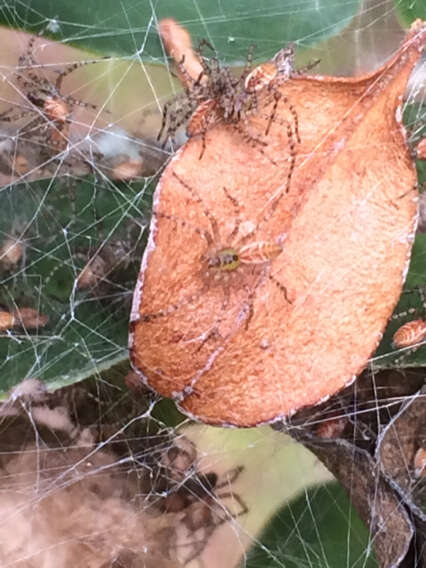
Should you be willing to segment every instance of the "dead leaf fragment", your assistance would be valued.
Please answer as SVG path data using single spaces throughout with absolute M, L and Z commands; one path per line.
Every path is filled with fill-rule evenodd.
M 417 515 L 424 523 L 426 519 L 426 514 L 422 509 L 422 504 L 424 497 L 422 490 L 417 478 L 425 476 L 426 460 L 426 452 L 424 448 L 426 440 L 426 419 L 424 398 L 426 391 L 425 386 L 403 404 L 400 410 L 382 430 L 377 441 L 376 458 L 382 472 L 401 497 L 401 500 L 409 506 L 412 515 Z
M 17 264 L 21 259 L 23 255 L 24 249 L 24 245 L 20 241 L 15 238 L 7 238 L 4 242 L 0 248 L 0 265 L 4 267 L 5 269 L 9 269 Z
M 0 330 L 2 331 L 10 329 L 15 325 L 15 319 L 12 314 L 6 311 L 0 311 Z
M 195 81 L 203 70 L 199 58 L 194 51 L 192 47 L 192 41 L 188 31 L 179 24 L 173 18 L 161 19 L 158 26 L 159 33 L 167 52 L 174 60 L 176 64 L 181 64 L 184 68 L 189 78 Z M 177 73 L 182 84 L 189 86 L 188 77 L 178 69 Z
M 18 326 L 31 329 L 40 327 L 44 327 L 48 322 L 49 318 L 47 315 L 43 314 L 32 308 L 28 307 L 17 308 L 13 313 L 14 319 L 14 326 Z
M 27 307 L 22 307 L 11 312 L 5 311 L 0 311 L 0 331 L 20 327 L 30 329 L 32 329 L 45 326 L 48 322 L 49 318 L 48 316 L 40 313 L 35 309 Z
M 425 138 L 421 140 L 417 146 L 417 158 L 421 160 L 426 160 L 426 138 Z
M 263 150 L 231 125 L 221 124 L 207 131 L 205 156 L 199 161 L 202 140 L 194 136 L 168 165 L 156 189 L 150 238 L 142 262 L 132 310 L 130 345 L 133 364 L 148 386 L 165 396 L 175 398 L 187 415 L 211 424 L 247 426 L 283 419 L 303 407 L 317 404 L 352 382 L 366 364 L 378 344 L 401 291 L 413 241 L 417 208 L 416 175 L 401 122 L 402 98 L 407 81 L 425 43 L 426 25 L 417 21 L 401 47 L 385 65 L 373 73 L 356 78 L 313 76 L 293 77 L 278 87 L 282 96 Z M 205 271 L 206 257 L 213 252 L 234 251 L 234 242 L 252 233 L 249 243 L 275 243 L 283 247 L 282 253 L 260 266 L 233 270 L 228 285 Z M 250 118 L 248 126 L 253 137 L 263 137 L 274 105 L 267 95 L 259 98 L 259 113 Z M 297 113 L 301 144 L 289 139 L 286 126 L 294 121 L 287 99 Z M 296 152 L 296 165 L 288 193 L 282 196 L 273 212 L 274 200 L 283 193 L 289 173 L 293 144 Z

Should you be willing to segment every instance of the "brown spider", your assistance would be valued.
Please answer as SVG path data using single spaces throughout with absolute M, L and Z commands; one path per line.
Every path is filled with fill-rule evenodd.
M 286 185 L 271 203 L 269 209 L 258 221 L 253 229 L 244 235 L 238 236 L 242 223 L 238 201 L 223 187 L 224 192 L 235 212 L 235 219 L 234 226 L 225 240 L 221 234 L 218 221 L 205 206 L 195 189 L 191 187 L 174 171 L 173 175 L 195 201 L 201 205 L 204 215 L 209 223 L 211 230 L 202 230 L 196 227 L 190 227 L 186 221 L 180 220 L 171 215 L 157 213 L 157 215 L 179 224 L 187 230 L 193 230 L 201 236 L 206 242 L 206 251 L 200 260 L 200 267 L 199 278 L 201 282 L 201 288 L 198 293 L 176 304 L 172 304 L 165 309 L 155 313 L 148 313 L 141 316 L 144 321 L 149 322 L 169 315 L 177 310 L 183 305 L 194 301 L 212 287 L 222 287 L 224 291 L 222 310 L 226 310 L 230 300 L 231 290 L 243 288 L 247 293 L 247 303 L 248 311 L 245 322 L 246 330 L 253 316 L 253 304 L 256 291 L 267 277 L 281 292 L 286 302 L 290 303 L 286 287 L 273 276 L 270 271 L 271 262 L 283 251 L 279 236 L 276 241 L 256 241 L 256 235 L 261 227 L 269 221 L 279 204 L 282 198 L 289 190 L 291 178 L 295 163 L 295 155 L 292 151 Z M 216 334 L 216 328 L 201 344 L 200 349 L 211 336 Z M 219 315 L 216 327 L 217 328 L 221 320 Z
M 161 510 L 165 513 L 173 513 L 179 515 L 179 524 L 186 534 L 183 535 L 184 543 L 178 542 L 172 547 L 188 549 L 188 553 L 183 555 L 182 562 L 185 565 L 200 556 L 212 535 L 218 527 L 248 513 L 248 507 L 240 496 L 232 491 L 232 485 L 239 477 L 244 469 L 241 465 L 226 472 L 220 477 L 213 470 L 206 473 L 199 471 L 197 451 L 195 446 L 185 435 L 178 440 L 178 444 L 174 445 L 167 450 L 163 467 L 164 471 L 158 487 L 165 496 L 159 504 Z M 229 502 L 229 506 L 225 505 L 224 501 Z
M 47 156 L 52 158 L 52 151 L 57 150 L 62 151 L 66 149 L 68 144 L 72 110 L 74 106 L 80 106 L 94 110 L 98 109 L 95 105 L 81 101 L 69 95 L 61 94 L 62 83 L 65 77 L 81 67 L 95 62 L 89 61 L 78 62 L 68 66 L 62 71 L 56 71 L 57 77 L 55 83 L 40 74 L 41 65 L 37 63 L 33 54 L 36 37 L 31 37 L 25 53 L 18 58 L 18 70 L 15 74 L 17 85 L 22 88 L 22 92 L 28 104 L 18 112 L 12 107 L 0 114 L 0 122 L 16 122 L 29 115 L 33 117 L 25 124 L 19 133 L 38 139 L 47 149 Z
M 234 226 L 227 238 L 226 243 L 222 242 L 218 222 L 208 209 L 204 208 L 204 214 L 211 226 L 211 234 L 208 230 L 202 233 L 207 242 L 207 250 L 205 255 L 202 259 L 201 278 L 205 282 L 207 287 L 216 285 L 223 286 L 225 292 L 224 309 L 228 304 L 231 284 L 236 283 L 243 284 L 254 276 L 252 284 L 256 287 L 264 268 L 282 252 L 282 246 L 280 242 L 257 241 L 253 240 L 261 224 L 268 221 L 278 204 L 281 196 L 274 202 L 270 210 L 252 231 L 237 239 L 241 223 L 239 205 L 236 199 L 231 196 L 227 189 L 223 188 L 224 193 L 235 211 L 235 219 Z M 174 172 L 173 174 L 192 196 L 197 201 L 203 206 L 201 200 L 194 190 L 179 176 Z M 286 288 L 282 286 L 285 298 L 288 302 Z
M 268 223 L 276 210 L 282 198 L 288 192 L 294 163 L 289 168 L 287 184 L 271 202 L 267 210 L 261 214 L 253 228 L 246 233 L 239 235 L 242 226 L 253 226 L 249 220 L 242 222 L 238 201 L 223 187 L 224 192 L 235 212 L 233 228 L 228 229 L 225 237 L 218 221 L 204 204 L 195 189 L 191 187 L 174 171 L 173 175 L 189 194 L 201 207 L 211 229 L 201 229 L 175 217 L 164 213 L 157 213 L 158 217 L 182 226 L 187 231 L 194 231 L 205 243 L 205 252 L 195 260 L 199 267 L 198 273 L 193 274 L 199 287 L 192 293 L 183 293 L 178 302 L 171 303 L 159 311 L 140 314 L 140 321 L 154 324 L 160 318 L 168 317 L 183 308 L 194 305 L 205 295 L 216 288 L 223 291 L 223 298 L 214 317 L 212 324 L 204 335 L 194 338 L 186 338 L 187 341 L 197 341 L 197 352 L 205 348 L 212 350 L 217 343 L 222 350 L 225 344 L 230 341 L 239 328 L 248 329 L 254 315 L 254 307 L 258 290 L 263 287 L 262 293 L 268 294 L 271 289 L 277 290 L 287 304 L 293 303 L 285 285 L 273 274 L 273 265 L 275 258 L 281 254 L 284 235 L 277 235 L 273 240 L 263 241 L 256 238 L 263 225 Z M 182 391 L 173 391 L 172 397 L 180 402 L 193 393 L 197 393 L 196 384 L 198 380 L 197 374 Z M 231 329 L 224 325 L 236 306 L 238 315 Z
M 184 56 L 178 66 L 180 74 L 185 78 L 186 89 L 164 105 L 162 123 L 158 138 L 159 141 L 166 130 L 166 142 L 169 137 L 173 138 L 179 127 L 187 122 L 187 137 L 202 136 L 202 147 L 199 159 L 201 159 L 206 148 L 206 134 L 211 127 L 221 122 L 231 124 L 251 143 L 257 147 L 260 152 L 264 154 L 262 148 L 268 144 L 260 137 L 251 132 L 248 120 L 250 116 L 258 112 L 258 96 L 262 93 L 272 94 L 274 104 L 268 118 L 265 136 L 269 134 L 271 125 L 275 118 L 277 107 L 280 100 L 288 107 L 293 119 L 296 139 L 300 143 L 297 113 L 287 98 L 275 87 L 291 77 L 294 71 L 294 48 L 290 46 L 279 51 L 271 61 L 252 70 L 253 46 L 249 50 L 245 67 L 239 77 L 234 77 L 229 67 L 221 66 L 216 56 L 207 61 L 202 54 L 202 47 L 205 45 L 213 49 L 204 39 L 197 50 L 203 68 L 196 81 L 187 73 L 184 63 Z

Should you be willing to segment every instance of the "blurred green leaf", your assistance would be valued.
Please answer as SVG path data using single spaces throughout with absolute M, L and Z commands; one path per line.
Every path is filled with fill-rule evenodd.
M 414 20 L 418 18 L 426 20 L 426 4 L 424 0 L 393 0 L 397 11 L 405 26 L 411 24 Z
M 397 306 L 386 330 L 382 341 L 374 357 L 374 369 L 398 367 L 413 367 L 426 365 L 426 346 L 421 347 L 414 351 L 396 349 L 392 344 L 392 338 L 397 329 L 410 320 L 426 317 L 423 304 L 426 291 L 426 234 L 417 234 L 413 248 L 410 266 L 403 292 Z
M 250 550 L 244 564 L 245 568 L 272 568 L 276 567 L 297 568 L 307 567 L 326 568 L 336 568 L 361 566 L 365 568 L 374 568 L 378 566 L 374 558 L 373 546 L 367 530 L 352 507 L 344 490 L 335 482 L 323 486 L 312 488 L 283 508 L 275 515 L 258 540 L 258 544 Z
M 426 294 L 426 234 L 417 233 L 411 255 L 410 265 L 403 291 L 379 347 L 374 356 L 373 364 L 375 369 L 398 367 L 413 367 L 426 365 L 426 345 L 414 351 L 396 349 L 392 342 L 392 338 L 397 329 L 408 321 L 419 318 L 426 317 L 423 294 Z M 404 113 L 404 124 L 407 130 L 410 147 L 414 153 L 417 143 L 426 135 L 426 109 L 424 105 L 414 104 L 407 106 Z M 419 186 L 421 190 L 426 181 L 426 161 L 416 161 Z
M 296 40 L 302 45 L 309 45 L 335 35 L 349 24 L 360 8 L 361 0 L 348 0 L 342 3 L 331 0 L 307 0 L 301 5 L 293 0 L 234 0 L 230 2 L 212 2 L 208 0 L 201 0 L 195 3 L 189 0 L 160 0 L 156 2 L 124 0 L 120 2 L 113 0 L 82 2 L 71 2 L 67 0 L 34 0 L 30 2 L 18 1 L 12 5 L 1 10 L 1 20 L 7 27 L 22 27 L 30 32 L 50 35 L 54 39 L 63 39 L 77 47 L 108 53 L 132 55 L 137 53 L 145 57 L 163 60 L 164 54 L 158 36 L 156 26 L 159 19 L 174 18 L 189 31 L 195 43 L 202 38 L 208 39 L 222 56 L 230 61 L 241 61 L 245 59 L 249 45 L 255 43 L 257 47 L 256 57 L 267 60 L 287 42 Z
M 11 236 L 24 244 L 24 255 L 16 266 L 1 268 L 0 305 L 9 311 L 28 306 L 49 317 L 47 326 L 32 329 L 23 327 L 0 333 L 0 393 L 4 393 L 11 387 L 27 377 L 37 377 L 56 387 L 75 382 L 106 369 L 118 362 L 128 358 L 127 349 L 128 320 L 134 285 L 138 271 L 145 238 L 144 231 L 146 224 L 143 213 L 148 206 L 148 202 L 141 202 L 142 187 L 129 185 L 121 187 L 90 178 L 75 182 L 70 178 L 57 178 L 54 183 L 47 181 L 15 185 L 0 190 L 0 243 Z M 92 280 L 87 287 L 77 287 L 78 277 L 88 262 L 101 257 L 101 269 L 92 271 Z

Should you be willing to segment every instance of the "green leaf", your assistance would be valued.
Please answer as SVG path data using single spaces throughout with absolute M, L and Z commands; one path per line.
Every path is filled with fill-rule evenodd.
M 414 20 L 419 18 L 425 20 L 426 18 L 426 4 L 424 0 L 394 0 L 395 7 L 404 25 L 410 25 Z
M 119 2 L 111 0 L 84 2 L 71 2 L 67 0 L 34 0 L 30 3 L 21 0 L 0 12 L 2 21 L 6 26 L 23 26 L 27 31 L 51 36 L 55 39 L 63 39 L 77 47 L 108 53 L 132 55 L 137 53 L 146 58 L 164 58 L 164 53 L 156 29 L 157 22 L 163 18 L 173 18 L 186 27 L 195 43 L 202 38 L 207 39 L 223 57 L 230 61 L 241 61 L 245 59 L 249 45 L 255 43 L 257 47 L 256 57 L 264 60 L 269 58 L 288 41 L 300 40 L 301 45 L 309 45 L 336 34 L 349 24 L 360 8 L 361 0 L 348 0 L 342 3 L 331 0 L 305 0 L 302 5 L 292 0 L 234 0 L 230 2 L 213 2 L 209 0 L 189 1 L 160 0 L 156 2 L 123 0 Z
M 45 181 L 11 186 L 0 191 L 0 242 L 12 237 L 22 243 L 24 254 L 17 265 L 7 267 L 2 264 L 0 298 L 1 307 L 11 312 L 24 307 L 30 307 L 49 317 L 48 325 L 32 329 L 23 325 L 12 330 L 0 332 L 0 393 L 4 393 L 12 386 L 29 377 L 38 377 L 54 388 L 86 378 L 128 358 L 127 348 L 128 322 L 131 301 L 145 239 L 146 220 L 142 212 L 150 206 L 140 198 L 145 192 L 143 186 L 116 185 L 90 178 L 77 182 L 71 179 L 58 178 L 53 182 Z M 93 281 L 87 286 L 77 286 L 79 276 L 89 260 L 93 261 L 97 258 L 101 259 L 101 269 L 90 268 Z
M 244 564 L 245 568 L 306 568 L 310 567 L 321 568 L 336 568 L 361 566 L 365 568 L 374 568 L 378 566 L 374 558 L 373 547 L 367 530 L 352 507 L 344 490 L 336 482 L 311 489 L 280 510 L 273 518 L 260 537 L 257 545 L 251 549 Z
M 383 369 L 397 367 L 414 367 L 426 365 L 426 345 L 414 350 L 398 349 L 393 345 L 392 340 L 394 333 L 405 323 L 412 320 L 426 317 L 425 309 L 426 279 L 426 234 L 417 233 L 412 251 L 409 269 L 402 294 L 374 357 L 372 363 L 375 369 Z M 426 110 L 425 105 L 413 104 L 407 106 L 404 112 L 404 124 L 409 134 L 408 138 L 413 152 L 415 152 L 416 145 L 426 134 Z M 423 188 L 426 181 L 426 161 L 416 161 L 419 187 Z
M 382 341 L 374 357 L 373 364 L 375 369 L 380 369 L 397 367 L 414 367 L 426 365 L 426 345 L 415 350 L 397 349 L 392 343 L 392 338 L 397 329 L 407 322 L 416 319 L 422 318 L 426 316 L 424 308 L 424 295 L 426 291 L 426 234 L 419 233 L 416 237 L 412 252 L 410 267 L 402 295 L 386 330 Z

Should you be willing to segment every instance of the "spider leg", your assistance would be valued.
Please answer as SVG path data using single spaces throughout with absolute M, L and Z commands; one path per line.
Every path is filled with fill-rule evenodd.
M 271 113 L 270 118 L 265 134 L 269 133 L 270 128 L 275 117 L 276 112 L 278 104 L 280 100 L 286 105 L 293 118 L 294 126 L 294 130 L 297 142 L 297 143 L 301 143 L 300 135 L 299 130 L 298 116 L 295 108 L 290 102 L 288 98 L 273 86 L 274 95 L 273 93 L 275 102 Z
M 284 187 L 272 201 L 269 208 L 253 230 L 240 239 L 238 245 L 240 246 L 250 240 L 263 224 L 267 223 L 273 215 L 283 197 L 289 192 L 292 176 L 295 168 L 296 158 L 296 153 L 293 132 L 289 123 L 287 123 L 287 136 L 288 138 L 290 151 L 289 155 L 290 162 Z
M 238 201 L 230 194 L 226 187 L 223 187 L 223 190 L 226 196 L 232 204 L 234 208 L 235 220 L 233 229 L 228 238 L 229 242 L 232 242 L 236 237 L 238 233 L 241 222 L 240 215 L 240 210 Z
M 184 187 L 193 198 L 202 208 L 204 216 L 208 219 L 212 228 L 213 237 L 210 242 L 207 243 L 212 246 L 215 242 L 218 243 L 220 239 L 220 235 L 218 225 L 216 220 L 212 214 L 208 210 L 205 206 L 202 200 L 198 194 L 195 189 L 191 188 L 175 171 L 173 174 Z
M 404 311 L 397 314 L 392 315 L 391 320 L 397 320 L 401 318 L 407 317 L 417 313 L 418 310 L 415 308 L 409 308 L 409 309 Z
M 218 318 L 215 323 L 216 325 L 210 330 L 206 336 L 202 341 L 196 351 L 197 353 L 200 352 L 207 342 L 214 338 L 218 339 L 216 338 L 224 339 L 220 334 L 219 330 L 217 326 L 221 322 L 221 318 Z
M 292 74 L 298 76 L 306 73 L 318 65 L 321 61 L 321 59 L 315 59 L 299 69 L 295 70 Z
M 293 134 L 293 130 L 288 122 L 286 126 L 287 130 L 287 135 L 289 147 L 290 162 L 287 174 L 287 177 L 284 192 L 285 194 L 289 193 L 291 181 L 295 167 L 296 159 L 296 149 Z M 278 204 L 277 202 L 273 207 L 271 214 L 272 215 Z M 281 199 L 281 197 L 278 198 Z
M 34 46 L 36 38 L 37 37 L 33 36 L 29 39 L 26 50 L 23 55 L 20 55 L 18 59 L 18 67 L 23 68 L 26 72 L 30 68 L 35 67 L 37 64 L 34 58 L 33 53 Z
M 277 287 L 283 294 L 285 299 L 287 303 L 291 304 L 293 303 L 288 297 L 288 293 L 286 287 L 273 276 L 270 274 L 269 273 L 269 278 Z
M 27 64 L 27 63 L 31 65 L 34 64 L 33 51 L 34 45 L 36 38 L 35 36 L 31 36 L 28 42 L 26 50 L 24 54 L 19 57 L 18 62 L 19 65 L 23 65 Z
M 17 81 L 22 83 L 25 87 L 30 86 L 25 77 L 29 78 L 32 82 L 32 87 L 37 87 L 40 89 L 50 90 L 50 82 L 33 72 L 33 70 L 42 67 L 35 59 L 33 53 L 36 37 L 32 36 L 29 41 L 27 47 L 26 52 L 18 58 L 18 67 L 22 68 L 23 74 L 17 72 Z
M 245 123 L 245 127 L 238 123 L 238 122 L 233 124 L 234 129 L 249 143 L 260 153 L 267 159 L 275 166 L 278 164 L 271 158 L 268 155 L 263 149 L 262 147 L 267 146 L 267 143 L 257 136 L 251 133 L 250 133 L 247 120 L 243 114 Z
M 211 234 L 207 231 L 198 228 L 192 225 L 186 221 L 180 219 L 172 215 L 169 215 L 164 213 L 154 212 L 153 215 L 160 218 L 164 218 L 173 222 L 180 225 L 185 228 L 193 231 L 200 235 L 201 238 L 205 239 L 210 247 L 213 243 L 213 239 Z
M 65 95 L 67 96 L 59 97 L 63 100 L 70 103 L 75 106 L 79 106 L 85 108 L 89 108 L 93 110 L 97 110 L 98 106 L 88 102 L 77 99 L 70 95 Z M 109 112 L 107 110 L 103 112 Z
M 184 64 L 185 60 L 185 54 L 183 54 L 181 60 L 177 64 L 178 69 L 182 76 L 183 76 L 185 85 L 186 85 L 185 90 L 187 94 L 195 88 L 199 86 L 204 75 L 205 74 L 204 69 L 200 72 L 196 80 L 189 74 Z
M 183 559 L 182 558 L 183 566 L 186 566 L 196 559 L 200 556 L 207 545 L 209 540 L 216 529 L 218 525 L 213 524 L 203 528 L 205 532 L 204 538 L 203 538 L 179 545 L 182 547 L 186 547 L 193 546 L 193 552 Z M 205 565 L 200 563 L 199 565 L 203 566 Z M 178 546 L 176 544 L 176 549 Z
M 66 67 L 63 71 L 59 72 L 58 76 L 55 83 L 55 88 L 58 93 L 61 91 L 62 83 L 65 77 L 73 72 L 78 69 L 85 66 L 97 63 L 100 61 L 98 60 L 94 60 L 92 61 L 80 61 L 72 64 Z M 105 56 L 100 59 L 102 60 L 106 60 L 110 59 L 110 56 Z
M 162 122 L 160 130 L 157 136 L 157 141 L 159 141 L 160 140 L 164 130 L 166 126 L 169 108 L 173 105 L 173 100 L 170 100 L 165 103 L 163 107 L 162 118 Z
M 254 291 L 248 295 L 248 307 L 249 311 L 244 326 L 246 331 L 248 330 L 249 326 L 250 323 L 254 315 Z
M 294 123 L 294 130 L 296 138 L 297 143 L 301 144 L 301 141 L 299 131 L 298 115 L 293 105 L 291 104 L 286 96 L 282 95 L 282 99 L 285 105 L 286 104 L 287 105 L 293 117 Z
M 199 156 L 199 160 L 201 160 L 203 156 L 206 149 L 206 138 L 207 130 L 204 130 L 201 135 L 202 144 L 202 148 Z
M 203 69 L 199 74 L 196 80 L 193 85 L 193 88 L 197 88 L 201 85 L 201 81 L 204 76 L 207 76 L 205 70 Z
M 223 482 L 219 484 L 216 485 L 215 490 L 221 489 L 222 488 L 226 486 L 228 486 L 236 481 L 244 470 L 244 466 L 238 466 L 226 472 L 222 475 L 220 476 L 225 478 Z
M 246 319 L 244 323 L 244 327 L 247 332 L 251 321 L 254 316 L 254 300 L 256 293 L 257 289 L 263 281 L 262 274 L 261 274 L 257 281 L 251 290 L 246 286 L 247 296 L 248 314 Z
M 214 47 L 204 38 L 202 39 L 201 39 L 198 45 L 197 51 L 201 57 L 203 57 L 202 48 L 205 46 L 209 48 L 213 53 L 216 53 L 216 51 Z
M 210 82 L 210 86 L 214 88 L 215 84 L 211 79 L 211 77 L 217 74 L 220 70 L 220 66 L 217 57 L 213 56 L 209 62 L 204 56 L 202 50 L 203 46 L 207 46 L 214 54 L 216 51 L 212 45 L 206 40 L 202 39 L 199 43 L 198 47 L 196 51 L 200 58 L 200 62 L 203 68 L 203 75 L 205 75 Z
M 181 93 L 172 99 L 166 102 L 163 108 L 162 123 L 157 139 L 159 142 L 167 125 L 167 119 L 169 119 L 169 123 L 166 130 L 167 134 L 164 142 L 162 146 L 164 148 L 169 137 L 173 138 L 178 128 L 188 120 L 194 111 L 193 105 L 188 103 L 186 105 L 188 109 L 183 116 L 177 117 L 180 116 L 173 112 L 169 112 L 170 108 L 175 105 L 181 100 L 183 100 L 182 108 L 185 108 L 185 100 L 187 101 L 188 94 L 186 93 Z
M 249 508 L 241 497 L 236 493 L 231 492 L 227 492 L 219 495 L 217 493 L 216 496 L 221 500 L 230 498 L 236 501 L 241 508 L 241 510 L 235 513 L 231 512 L 228 507 L 224 506 L 225 510 L 225 517 L 221 517 L 218 515 L 221 519 L 221 523 L 215 524 L 218 526 L 223 523 L 244 515 L 245 515 L 249 512 Z
M 203 101 L 196 108 L 192 114 L 187 124 L 186 133 L 189 139 L 197 136 L 201 136 L 202 148 L 199 157 L 200 161 L 203 156 L 206 149 L 206 137 L 208 130 L 223 120 L 223 118 L 218 108 L 217 102 L 214 99 L 210 98 Z
M 171 304 L 166 308 L 154 313 L 149 313 L 141 314 L 140 321 L 145 322 L 151 322 L 162 317 L 167 317 L 175 312 L 181 307 L 185 305 L 190 304 L 197 300 L 202 294 L 201 290 L 197 293 L 188 295 L 188 296 L 175 304 Z
M 266 137 L 269 133 L 270 128 L 275 117 L 278 104 L 279 101 L 281 97 L 281 95 L 279 91 L 275 91 L 274 94 L 274 103 L 265 132 Z
M 0 114 L 0 122 L 13 122 L 19 120 L 32 112 L 32 109 L 24 109 L 22 110 L 18 113 L 14 115 L 10 116 L 9 114 L 15 110 L 12 106 L 11 108 L 7 110 Z
M 43 115 L 37 114 L 25 124 L 20 128 L 18 132 L 21 137 L 25 136 L 29 136 L 33 133 L 38 133 L 42 129 L 44 132 L 43 124 L 45 127 L 45 118 Z M 45 137 L 43 137 L 43 142 L 45 142 Z
M 238 80 L 243 82 L 246 77 L 250 72 L 253 66 L 254 49 L 255 50 L 256 49 L 256 45 L 255 44 L 251 44 L 248 49 L 246 63 L 242 73 L 241 74 L 240 79 Z

